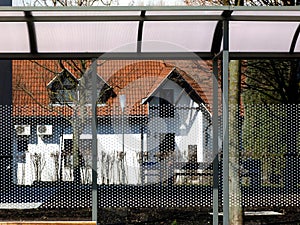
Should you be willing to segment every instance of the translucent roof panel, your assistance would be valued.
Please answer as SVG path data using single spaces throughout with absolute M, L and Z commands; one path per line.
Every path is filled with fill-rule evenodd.
M 138 22 L 36 22 L 36 34 L 38 42 L 38 52 L 104 52 L 108 52 L 120 47 L 129 43 L 136 42 L 136 40 L 138 29 Z M 136 51 L 136 48 L 133 48 L 129 51 Z
M 38 16 L 42 17 L 49 16 L 61 16 L 65 17 L 74 16 L 136 16 L 140 15 L 140 11 L 33 11 L 32 14 L 34 16 Z
M 5 53 L 15 53 L 13 52 L 19 53 L 30 52 L 29 42 L 29 38 L 27 28 L 27 24 L 24 22 L 2 22 L 0 25 L 1 34 L 0 37 L 0 52 Z
M 158 53 L 174 56 L 185 56 L 184 53 L 193 54 L 203 58 L 210 58 L 219 53 L 223 38 L 222 21 L 229 20 L 229 49 L 231 58 L 248 57 L 300 57 L 300 40 L 298 40 L 300 25 L 300 6 L 288 7 L 239 7 L 233 6 L 189 7 L 185 6 L 131 7 L 122 7 L 0 7 L 0 27 L 1 31 L 0 44 L 0 58 L 5 59 L 18 57 L 23 58 L 37 58 L 41 57 L 51 59 L 58 58 L 94 58 L 107 53 L 108 57 L 131 57 L 154 56 Z
M 182 51 L 193 52 L 210 52 L 212 43 L 213 36 L 217 22 L 215 21 L 150 21 L 144 23 L 143 42 L 154 41 L 164 43 L 169 43 L 178 46 Z M 167 52 L 178 51 L 178 49 L 174 49 L 167 47 L 171 45 L 162 45 L 152 46 L 142 44 L 142 52 L 158 52 L 165 51 Z
M 230 23 L 229 27 L 230 43 L 230 51 L 235 52 L 289 52 L 292 40 L 298 26 L 298 22 L 258 22 L 242 21 L 240 22 L 234 21 Z
M 248 11 L 234 11 L 231 15 L 232 17 L 237 16 L 247 16 L 250 18 L 259 16 L 270 17 L 278 16 L 280 19 L 280 17 L 282 18 L 288 16 L 288 17 L 293 16 L 300 16 L 300 11 L 286 11 L 282 10 L 272 11 L 264 11 L 266 10 L 258 11 L 254 11 L 256 10 L 251 11 L 251 9 Z
M 14 16 L 18 17 L 22 17 L 24 16 L 24 12 L 18 11 L 0 11 L 0 17 Z
M 221 15 L 223 11 L 209 11 L 211 10 L 205 11 L 181 11 L 175 10 L 177 11 L 148 11 L 146 12 L 146 16 L 151 15 L 174 15 L 178 16 L 187 15 L 219 15 L 219 16 Z

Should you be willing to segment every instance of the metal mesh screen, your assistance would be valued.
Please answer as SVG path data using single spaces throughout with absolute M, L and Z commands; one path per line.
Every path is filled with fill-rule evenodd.
M 107 77 L 104 72 L 112 67 L 102 69 L 100 64 L 95 86 L 97 90 L 96 116 L 97 132 L 97 167 L 98 201 L 101 208 L 138 207 L 142 208 L 207 207 L 212 207 L 212 133 L 210 113 L 199 94 L 193 91 L 192 85 L 197 85 L 196 81 L 187 77 L 185 73 L 174 71 L 160 62 L 144 62 L 135 68 L 138 77 L 131 75 L 137 61 L 129 61 L 128 65 L 117 66 L 118 70 L 114 70 L 113 74 L 120 77 Z M 79 76 L 77 70 L 67 64 L 63 69 L 59 63 L 52 61 L 15 61 L 13 68 L 13 106 L 1 106 L 2 126 L 1 178 L 3 191 L 1 195 L 1 209 L 75 209 L 92 208 L 92 145 L 93 139 L 92 125 L 93 115 L 91 99 L 93 88 L 92 73 L 86 68 Z M 124 107 L 120 101 L 121 95 L 126 95 L 126 102 Z M 125 92 L 123 93 L 118 90 L 123 84 Z M 147 88 L 146 96 L 139 94 Z M 164 82 L 165 88 L 161 86 L 160 82 Z M 163 70 L 166 74 L 162 75 Z
M 210 149 L 210 140 L 198 140 L 205 147 L 199 155 L 199 145 L 190 145 L 178 136 L 179 131 L 189 133 L 188 129 L 195 129 L 203 133 L 208 124 L 186 124 L 185 128 L 180 127 L 183 119 L 190 114 L 196 117 L 200 109 L 185 107 L 176 109 L 167 106 L 154 109 L 151 116 L 143 128 L 145 134 L 136 133 L 135 122 L 141 120 L 137 118 L 131 118 L 127 116 L 123 118 L 124 128 L 119 130 L 118 126 L 122 124 L 122 119 L 117 117 L 101 120 L 104 129 L 99 132 L 98 153 L 98 168 L 99 200 L 101 207 L 176 207 L 199 206 L 211 206 L 212 169 L 210 162 L 212 157 Z M 26 204 L 30 207 L 44 207 L 48 208 L 63 207 L 91 207 L 91 201 L 91 142 L 90 127 L 75 127 L 86 132 L 76 141 L 64 118 L 49 117 L 41 118 L 35 116 L 31 118 L 12 117 L 11 122 L 7 124 L 11 132 L 6 134 L 5 138 L 11 135 L 12 149 L 11 156 L 7 154 L 7 164 L 2 170 L 2 177 L 8 179 L 4 187 L 10 187 L 2 198 L 3 203 L 11 203 L 13 207 L 28 207 L 20 205 Z M 158 115 L 163 110 L 174 110 L 174 117 L 167 122 Z M 5 112 L 13 114 L 21 108 L 15 106 L 14 108 L 4 107 Z M 178 151 L 179 146 L 186 146 L 185 151 Z M 190 140 L 197 139 L 197 135 L 192 135 Z M 91 126 L 86 120 L 84 126 Z M 10 184 L 9 177 L 14 178 Z M 74 157 L 78 157 L 78 162 L 75 161 Z M 35 110 L 28 108 L 23 110 Z M 189 122 L 195 122 L 189 118 Z M 123 155 L 122 146 L 125 150 Z M 63 129 L 66 133 L 62 135 Z M 124 134 L 120 133 L 123 129 Z M 142 141 L 142 137 L 146 139 Z M 77 167 L 73 164 L 77 163 Z
M 236 141 L 230 145 L 229 150 L 238 149 L 235 155 L 230 153 L 230 165 L 232 174 L 238 176 L 241 194 L 241 199 L 242 205 L 248 208 L 254 208 L 259 207 L 263 208 L 270 207 L 298 207 L 299 203 L 297 195 L 299 194 L 299 173 L 297 172 L 299 163 L 299 116 L 299 105 L 287 105 L 279 104 L 275 105 L 259 104 L 254 105 L 243 105 L 244 117 L 235 117 L 235 121 L 230 121 L 230 126 L 236 126 L 230 128 L 232 131 L 230 139 Z M 237 204 L 237 195 L 233 195 L 231 204 Z M 237 109 L 237 107 L 230 106 L 230 112 Z M 232 137 L 233 133 L 239 136 Z
M 0 209 L 90 209 L 92 205 L 92 178 L 93 170 L 97 172 L 98 201 L 100 208 L 184 208 L 211 209 L 213 204 L 213 160 L 218 157 L 219 163 L 219 188 L 219 206 L 222 207 L 223 176 L 222 132 L 221 119 L 219 119 L 218 129 L 219 155 L 213 155 L 212 142 L 213 144 L 211 109 L 208 103 L 212 102 L 210 73 L 205 70 L 195 72 L 192 64 L 180 62 L 188 71 L 191 66 L 190 76 L 180 70 L 175 70 L 164 63 L 155 61 L 134 61 L 118 64 L 98 63 L 96 83 L 91 78 L 93 73 L 89 70 L 89 63 L 77 73 L 80 67 L 75 63 L 77 70 L 64 68 L 52 61 L 31 62 L 27 61 L 16 61 L 13 68 L 13 106 L 1 106 L 1 188 Z M 281 207 L 298 206 L 299 184 L 298 170 L 299 128 L 299 105 L 249 105 L 245 104 L 240 108 L 230 105 L 229 116 L 229 173 L 231 185 L 230 204 L 240 204 L 247 208 Z M 91 94 L 96 90 L 97 104 L 94 112 Z M 92 161 L 93 150 L 97 152 L 97 167 L 93 168 Z M 96 146 L 94 146 L 92 124 L 96 124 Z M 206 88 L 200 86 L 203 82 Z

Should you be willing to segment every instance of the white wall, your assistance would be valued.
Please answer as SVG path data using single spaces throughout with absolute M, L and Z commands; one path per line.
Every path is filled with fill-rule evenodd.
M 125 183 L 130 184 L 136 184 L 140 183 L 140 169 L 139 158 L 142 147 L 141 134 L 124 134 L 124 147 L 125 155 L 124 160 L 121 160 L 119 156 L 123 149 L 122 134 L 104 134 L 102 135 L 98 135 L 98 155 L 99 159 L 98 170 L 99 177 L 98 178 L 98 183 L 102 183 L 104 180 L 104 183 L 117 184 L 122 183 L 123 179 L 122 172 L 122 162 L 124 162 L 125 172 Z M 144 133 L 144 145 L 143 147 L 146 151 L 146 136 Z
M 60 170 L 57 167 L 56 160 L 60 159 L 55 157 L 59 155 L 60 149 L 58 144 L 45 144 L 41 137 L 38 137 L 38 144 L 28 144 L 28 150 L 25 154 L 25 163 L 17 163 L 17 181 L 19 185 L 32 185 L 34 181 L 38 179 L 39 175 L 42 181 L 56 181 L 56 170 Z M 39 169 L 37 170 L 37 165 Z

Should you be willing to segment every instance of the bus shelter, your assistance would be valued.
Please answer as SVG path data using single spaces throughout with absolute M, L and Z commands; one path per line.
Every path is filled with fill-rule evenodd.
M 223 223 L 228 225 L 229 217 L 229 164 L 228 101 L 229 61 L 237 59 L 293 58 L 297 60 L 300 56 L 300 42 L 299 38 L 300 26 L 300 7 L 249 7 L 222 6 L 218 7 L 81 7 L 56 8 L 40 7 L 0 7 L 0 28 L 1 32 L 0 53 L 0 59 L 4 60 L 25 59 L 84 59 L 93 60 L 99 57 L 104 60 L 121 59 L 194 59 L 198 58 L 214 60 L 214 71 L 216 78 L 219 71 L 218 62 L 222 61 L 222 115 L 223 131 L 222 135 L 223 169 Z M 218 136 L 218 81 L 217 77 L 214 81 L 213 92 L 214 100 L 212 117 L 214 137 L 213 142 L 213 149 L 217 151 L 219 143 Z M 98 205 L 97 194 L 97 146 L 93 141 L 93 190 L 92 194 L 93 204 L 93 220 L 97 220 L 97 209 Z M 219 202 L 218 183 L 218 160 L 214 160 L 213 216 L 214 224 L 218 224 L 218 206 Z M 93 127 L 93 140 L 96 140 L 96 123 L 94 118 Z M 181 48 L 173 48 L 168 45 L 161 45 L 160 42 L 168 43 Z M 92 107 L 96 107 L 95 100 Z M 98 97 L 93 95 L 94 100 Z

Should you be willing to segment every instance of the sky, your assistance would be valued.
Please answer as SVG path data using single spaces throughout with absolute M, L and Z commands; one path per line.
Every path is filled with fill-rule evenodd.
M 144 6 L 151 5 L 157 5 L 157 6 L 161 5 L 170 6 L 179 5 L 183 5 L 183 1 L 185 0 L 118 0 L 120 6 L 127 6 L 132 4 L 133 3 L 135 5 L 146 5 Z M 34 1 L 39 1 L 37 0 L 12 0 L 13 6 L 24 6 L 24 2 L 30 5 L 30 1 L 31 2 L 31 6 Z

